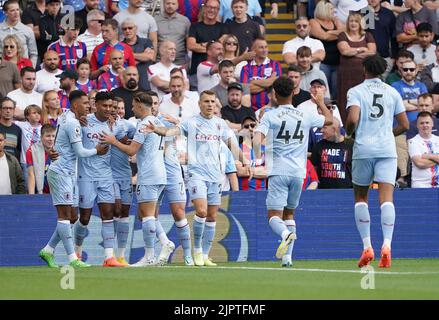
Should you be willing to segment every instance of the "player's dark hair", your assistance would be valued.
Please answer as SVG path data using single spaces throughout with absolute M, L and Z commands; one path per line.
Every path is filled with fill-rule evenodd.
M 369 75 L 373 77 L 377 77 L 384 73 L 387 67 L 387 63 L 385 59 L 380 56 L 379 54 L 374 54 L 376 55 L 369 56 L 365 58 L 364 58 L 362 63 L 365 70 Z
M 418 119 L 422 117 L 429 117 L 433 120 L 434 120 L 433 116 L 430 112 L 426 111 L 421 111 L 423 112 L 419 112 L 417 116 L 417 120 Z
M 101 91 L 103 92 L 98 92 L 95 97 L 95 102 L 110 100 L 111 100 L 115 97 L 114 96 L 111 92 Z
M 218 70 L 219 68 L 219 72 L 221 72 L 223 68 L 234 67 L 235 67 L 235 66 L 232 61 L 228 60 L 223 60 L 219 63 Z
M 56 130 L 56 128 L 49 124 L 44 124 L 41 128 L 41 136 L 45 135 L 47 133 L 55 132 Z
M 291 79 L 285 76 L 281 76 L 275 80 L 273 84 L 273 88 L 277 96 L 282 97 L 280 98 L 285 98 L 289 97 L 292 93 L 294 87 L 293 82 Z
M 23 77 L 26 72 L 35 73 L 36 73 L 36 71 L 33 67 L 27 66 L 28 67 L 23 67 L 20 72 L 20 77 Z
M 69 100 L 71 105 L 75 100 L 79 99 L 84 96 L 88 96 L 87 95 L 84 91 L 77 90 L 73 90 L 69 95 Z
M 142 104 L 147 107 L 152 107 L 153 101 L 150 95 L 145 92 L 139 91 L 140 92 L 136 92 L 133 96 L 133 101 L 135 101 Z

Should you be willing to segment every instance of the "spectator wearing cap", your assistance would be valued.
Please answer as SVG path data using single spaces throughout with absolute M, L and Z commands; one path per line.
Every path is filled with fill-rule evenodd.
M 303 46 L 298 49 L 296 54 L 297 60 L 297 64 L 301 72 L 300 88 L 306 91 L 309 91 L 311 86 L 311 81 L 315 79 L 319 79 L 324 81 L 326 87 L 328 87 L 326 75 L 312 64 L 312 55 L 310 47 Z M 330 98 L 329 90 L 326 90 L 325 97 Z
M 438 35 L 438 28 L 437 19 L 436 15 L 434 11 L 422 5 L 420 0 L 406 0 L 403 5 L 408 8 L 408 10 L 399 14 L 396 20 L 396 34 L 398 43 L 405 45 L 409 45 L 414 43 L 418 38 L 416 28 L 420 23 L 425 22 L 429 23 L 432 27 L 433 33 Z
M 87 28 L 84 33 L 80 33 L 78 37 L 78 41 L 85 43 L 87 50 L 87 57 L 90 61 L 94 48 L 104 42 L 102 35 L 102 23 L 104 22 L 105 18 L 104 12 L 94 9 L 88 12 L 86 20 L 87 24 Z
M 420 78 L 421 82 L 425 84 L 430 92 L 436 91 L 436 93 L 439 93 L 439 42 L 438 42 L 435 48 L 435 58 L 434 62 L 426 66 L 422 71 L 420 75 Z
M 424 67 L 433 63 L 436 61 L 435 47 L 432 43 L 434 38 L 434 34 L 432 31 L 432 26 L 428 23 L 420 23 L 416 28 L 418 42 L 412 45 L 407 49 L 414 54 L 414 60 L 418 66 L 419 70 L 422 71 Z
M 221 117 L 225 120 L 229 127 L 235 131 L 239 131 L 241 128 L 241 124 L 245 117 L 253 117 L 255 120 L 256 118 L 254 111 L 250 108 L 242 105 L 242 100 L 243 88 L 241 84 L 236 82 L 229 84 L 228 89 L 228 105 L 221 107 Z
M 109 70 L 109 64 L 110 54 L 113 49 L 119 50 L 124 53 L 124 68 L 131 66 L 136 66 L 135 60 L 132 48 L 124 42 L 120 42 L 118 34 L 119 29 L 119 25 L 117 21 L 113 19 L 106 19 L 102 24 L 102 33 L 104 41 L 103 43 L 95 47 L 92 54 L 91 61 L 90 59 L 92 72 L 90 78 L 95 80 L 101 74 Z
M 321 95 L 326 96 L 328 91 L 327 87 L 327 83 L 322 79 L 317 79 L 310 81 L 310 89 L 311 98 L 308 100 L 303 102 L 296 107 L 303 112 L 311 112 L 315 114 L 319 113 L 318 107 L 316 101 L 314 97 Z M 340 113 L 337 106 L 331 103 L 331 107 L 330 110 L 332 111 L 334 118 L 338 119 L 342 127 L 343 124 Z M 324 100 L 326 104 L 330 103 L 330 99 L 326 97 Z
M 262 38 L 258 38 L 253 42 L 252 49 L 255 53 L 255 58 L 242 68 L 240 82 L 249 84 L 251 93 L 251 106 L 255 112 L 269 102 L 269 100 L 266 92 L 266 88 L 270 87 L 277 78 L 282 75 L 282 71 L 280 63 L 269 58 L 268 57 L 268 45 L 266 40 Z
M 61 108 L 63 112 L 68 111 L 66 110 L 70 109 L 70 105 L 69 96 L 70 92 L 76 89 L 76 82 L 78 79 L 78 75 L 75 70 L 71 69 L 67 69 L 63 71 L 62 72 L 62 73 L 58 75 L 55 76 L 60 79 L 60 91 L 58 91 L 58 96 L 60 103 Z
M 198 93 L 211 89 L 218 84 L 220 80 L 219 71 L 218 65 L 220 60 L 222 60 L 223 52 L 223 46 L 220 42 L 216 41 L 208 44 L 206 49 L 207 51 L 207 60 L 202 62 L 198 65 L 197 69 L 197 73 Z
M 219 83 L 215 86 L 210 89 L 215 92 L 216 95 L 221 107 L 228 104 L 228 94 L 227 89 L 230 84 L 236 82 L 234 75 L 235 70 L 235 66 L 232 61 L 228 60 L 222 60 L 219 64 L 218 68 L 218 72 L 220 79 Z M 247 106 L 251 106 L 250 94 L 250 90 L 247 84 L 242 84 L 243 89 L 242 104 Z
M 46 0 L 46 11 L 45 16 L 41 17 L 39 25 L 40 37 L 38 43 L 38 56 L 42 57 L 50 44 L 58 40 L 59 40 L 59 34 L 62 17 L 64 16 L 61 12 L 61 0 Z
M 253 134 L 258 122 L 255 117 L 251 115 L 243 117 L 240 127 L 239 134 L 239 146 L 246 161 L 252 164 L 252 168 L 247 167 L 243 167 L 242 163 L 238 160 L 235 161 L 237 171 L 239 186 L 239 190 L 265 190 L 267 187 L 267 174 L 265 166 L 265 146 L 261 144 L 261 153 L 262 157 L 259 159 L 255 158 L 253 150 Z
M 25 112 L 26 107 L 32 104 L 41 107 L 42 103 L 42 94 L 35 91 L 36 77 L 36 70 L 32 67 L 26 67 L 21 70 L 20 74 L 21 78 L 21 87 L 13 91 L 9 92 L 7 96 L 12 99 L 16 102 L 16 106 L 14 116 L 15 119 L 20 121 L 25 119 L 24 110 Z
M 62 25 L 63 35 L 61 35 L 60 39 L 52 43 L 48 46 L 48 50 L 52 50 L 57 52 L 59 57 L 59 64 L 58 68 L 62 70 L 71 69 L 76 70 L 76 66 L 77 60 L 87 56 L 87 49 L 85 43 L 81 42 L 77 40 L 79 33 L 80 28 L 82 24 L 81 20 L 75 19 L 72 25 Z
M 37 45 L 36 41 L 35 36 L 32 29 L 24 24 L 20 20 L 20 11 L 19 2 L 16 0 L 9 0 L 4 3 L 3 8 L 6 15 L 6 19 L 0 24 L 0 39 L 4 38 L 10 34 L 14 34 L 18 37 L 22 44 L 23 48 L 23 56 L 30 59 L 34 67 L 36 66 L 38 55 Z M 3 44 L 0 40 L 0 51 L 3 51 Z
M 319 184 L 319 189 L 341 189 L 352 188 L 352 153 L 353 143 L 346 141 L 340 130 L 341 129 L 339 120 L 335 118 L 331 125 L 325 126 L 321 129 L 322 136 L 322 140 L 315 144 L 312 150 L 311 161 L 315 168 L 318 176 Z
M 58 68 L 59 64 L 59 58 L 58 53 L 52 50 L 47 50 L 44 54 L 42 67 L 43 68 L 36 73 L 36 83 L 35 90 L 43 95 L 47 91 L 53 90 L 58 92 L 60 83 L 58 77 L 55 77 L 63 72 Z

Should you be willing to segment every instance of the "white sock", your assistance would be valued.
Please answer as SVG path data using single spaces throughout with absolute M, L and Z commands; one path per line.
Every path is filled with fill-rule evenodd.
M 168 243 L 169 241 L 169 240 L 165 232 L 162 232 L 159 236 L 160 243 L 163 245 Z
M 373 246 L 371 244 L 371 239 L 370 237 L 366 237 L 362 239 L 363 243 L 363 248 L 366 249 Z
M 194 253 L 202 253 L 202 248 L 194 248 Z
M 383 243 L 383 247 L 386 246 L 390 249 L 391 249 L 391 240 L 389 239 L 384 239 Z
M 81 254 L 82 254 L 82 246 L 75 245 L 75 252 Z
M 208 258 L 208 254 L 203 254 L 203 259 L 207 260 Z
M 43 251 L 48 252 L 46 253 L 54 254 L 54 250 L 56 250 L 48 245 L 46 245 L 43 249 Z
M 105 248 L 105 259 L 108 259 L 113 257 L 114 250 L 113 249 L 113 248 Z
M 125 252 L 126 248 L 119 248 L 118 251 L 119 255 L 117 256 L 120 258 L 125 257 Z
M 69 262 L 71 262 L 77 260 L 78 260 L 77 256 L 74 252 L 73 254 L 68 255 Z
M 147 260 L 151 260 L 154 259 L 155 255 L 155 251 L 154 248 L 145 248 L 145 257 Z
M 282 235 L 282 239 L 285 240 L 287 236 L 292 232 L 290 231 L 286 229 L 286 230 L 283 231 L 281 237 Z

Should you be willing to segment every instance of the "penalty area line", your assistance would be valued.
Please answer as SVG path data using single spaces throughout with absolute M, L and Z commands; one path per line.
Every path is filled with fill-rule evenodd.
M 310 272 L 333 273 L 345 273 L 364 274 L 370 271 L 354 270 L 347 270 L 327 269 L 305 268 L 286 268 L 278 267 L 280 268 L 268 267 L 243 267 L 221 266 L 216 266 L 214 267 L 204 267 L 202 268 L 198 267 L 200 269 L 213 269 L 236 270 L 249 270 L 264 271 L 271 270 L 269 271 L 292 272 Z M 406 272 L 384 271 L 371 271 L 370 273 L 388 275 L 439 275 L 439 271 L 437 272 Z M 197 267 L 180 266 L 174 266 L 168 265 L 163 268 L 173 268 L 177 269 L 182 268 L 187 270 L 190 269 L 197 269 Z

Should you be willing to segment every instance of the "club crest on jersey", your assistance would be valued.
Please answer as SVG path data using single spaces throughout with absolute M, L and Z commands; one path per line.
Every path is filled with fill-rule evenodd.
M 83 57 L 83 50 L 79 48 L 77 49 L 76 50 L 77 58 L 80 59 Z
M 75 129 L 75 133 L 76 137 L 79 137 L 81 134 L 81 128 L 80 127 L 76 127 Z
M 272 71 L 272 68 L 265 68 L 264 70 L 264 74 L 266 77 L 270 77 L 272 73 L 273 69 Z

